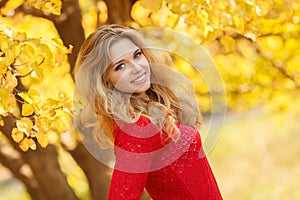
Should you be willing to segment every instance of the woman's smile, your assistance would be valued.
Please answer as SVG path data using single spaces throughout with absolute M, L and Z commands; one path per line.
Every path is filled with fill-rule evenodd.
M 143 74 L 133 81 L 131 82 L 134 83 L 143 83 L 146 79 L 146 73 L 143 73 Z

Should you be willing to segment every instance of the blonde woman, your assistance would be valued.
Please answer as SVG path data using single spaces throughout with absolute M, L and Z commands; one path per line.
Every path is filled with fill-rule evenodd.
M 201 124 L 201 118 L 200 113 L 191 84 L 186 78 L 174 70 L 171 56 L 167 53 L 152 47 L 137 31 L 118 25 L 106 25 L 99 28 L 86 39 L 82 46 L 78 56 L 75 71 L 76 93 L 80 95 L 82 107 L 77 119 L 85 126 L 93 129 L 94 137 L 102 148 L 114 147 L 115 163 L 109 190 L 108 199 L 114 200 L 125 199 L 140 199 L 142 193 L 145 188 L 153 200 L 177 199 L 175 200 L 196 199 L 222 199 L 219 189 L 206 157 L 203 151 L 200 136 L 198 130 Z

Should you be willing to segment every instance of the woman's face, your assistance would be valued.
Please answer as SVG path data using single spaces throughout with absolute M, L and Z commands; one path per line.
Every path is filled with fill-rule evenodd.
M 118 90 L 125 93 L 142 93 L 149 89 L 150 85 L 150 68 L 149 63 L 139 47 L 134 44 L 130 39 L 126 38 L 122 38 L 112 44 L 109 50 L 112 61 L 112 67 L 109 72 L 108 75 L 110 83 Z

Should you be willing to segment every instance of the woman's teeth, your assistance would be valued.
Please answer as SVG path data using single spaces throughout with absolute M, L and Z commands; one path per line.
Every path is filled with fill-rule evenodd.
M 146 75 L 144 73 L 143 75 L 133 81 L 133 83 L 139 82 L 144 80 Z

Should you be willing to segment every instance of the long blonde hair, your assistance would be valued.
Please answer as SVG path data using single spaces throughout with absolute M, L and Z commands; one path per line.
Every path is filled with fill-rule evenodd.
M 172 139 L 180 133 L 176 125 L 178 123 L 189 125 L 195 128 L 199 128 L 201 121 L 200 111 L 191 84 L 184 76 L 172 69 L 173 63 L 172 58 L 169 53 L 160 51 L 152 47 L 145 38 L 135 30 L 119 25 L 104 25 L 91 34 L 84 42 L 79 52 L 74 72 L 75 74 L 75 93 L 80 96 L 79 100 L 81 105 L 78 117 L 79 122 L 86 127 L 93 128 L 94 135 L 102 148 L 111 147 L 114 140 L 113 127 L 114 120 L 120 120 L 129 123 L 135 123 L 141 115 L 147 117 L 151 122 L 155 124 Z M 151 74 L 150 77 L 151 85 L 145 94 L 125 94 L 120 92 L 116 92 L 113 87 L 109 82 L 108 72 L 111 67 L 111 61 L 109 51 L 112 43 L 124 37 L 129 39 L 140 48 L 150 65 Z

